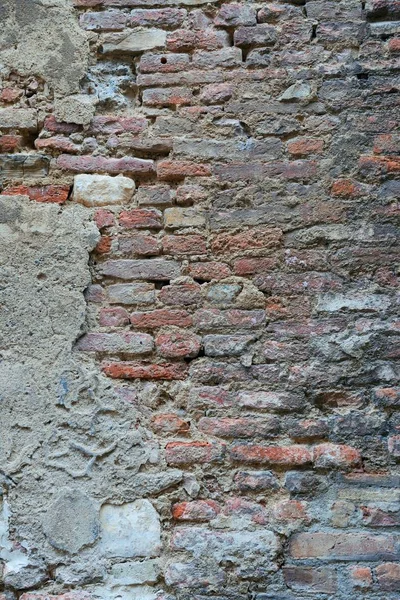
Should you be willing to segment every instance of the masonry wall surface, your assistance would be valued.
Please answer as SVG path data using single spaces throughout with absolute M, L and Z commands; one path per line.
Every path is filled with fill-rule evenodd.
M 155 0 L 0 0 L 0 582 L 0 600 L 346 600 L 396 600 L 400 593 L 400 422 L 398 286 L 400 3 L 396 0 L 295 0 L 291 1 Z

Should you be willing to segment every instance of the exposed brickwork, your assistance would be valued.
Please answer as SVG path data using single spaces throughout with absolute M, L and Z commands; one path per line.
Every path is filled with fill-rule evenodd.
M 0 95 L 0 179 L 3 196 L 27 196 L 31 202 L 85 205 L 102 234 L 91 257 L 92 286 L 85 292 L 88 309 L 87 328 L 74 349 L 110 382 L 115 396 L 138 409 L 137 427 L 145 428 L 153 449 L 141 482 L 156 474 L 164 478 L 158 487 L 143 482 L 143 498 L 150 499 L 162 518 L 162 548 L 120 554 L 99 549 L 103 570 L 45 577 L 25 586 L 7 585 L 1 600 L 64 600 L 113 598 L 122 585 L 121 597 L 169 600 L 303 600 L 307 598 L 394 600 L 400 592 L 399 406 L 399 370 L 398 273 L 400 137 L 398 127 L 400 3 L 395 0 L 282 0 L 278 2 L 197 0 L 72 0 L 76 20 L 90 41 L 90 64 L 77 99 L 92 115 L 57 119 L 52 92 L 41 78 L 11 72 L 5 75 Z M 73 196 L 74 175 L 122 175 L 136 183 L 122 189 L 122 181 L 110 182 L 89 179 L 85 190 Z M 160 565 L 135 562 L 134 571 L 120 575 L 119 557 L 153 558 L 161 554 Z M 126 490 L 116 504 L 132 502 Z

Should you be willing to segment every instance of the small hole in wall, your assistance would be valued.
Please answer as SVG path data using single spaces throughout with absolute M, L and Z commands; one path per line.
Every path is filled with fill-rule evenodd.
M 168 280 L 164 281 L 156 281 L 154 282 L 155 288 L 156 290 L 160 290 L 164 287 L 170 285 L 170 281 Z
M 167 64 L 167 59 L 166 57 L 162 57 L 160 60 L 161 63 L 163 64 Z
M 367 73 L 360 73 L 358 74 L 357 75 L 357 79 L 362 80 L 368 80 L 369 76 Z
M 45 280 L 47 279 L 47 275 L 44 273 L 40 273 L 37 275 L 37 279 L 40 280 Z
M 199 278 L 194 278 L 194 281 L 199 284 L 201 285 L 205 284 L 209 282 L 209 280 L 207 280 Z

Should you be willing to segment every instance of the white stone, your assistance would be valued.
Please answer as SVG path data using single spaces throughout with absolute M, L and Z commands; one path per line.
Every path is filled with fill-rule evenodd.
M 135 187 L 135 182 L 131 179 L 120 175 L 116 177 L 112 177 L 107 175 L 94 175 L 82 174 L 75 176 L 74 180 L 73 197 L 74 201 L 89 207 L 113 205 L 118 205 L 129 202 L 132 198 Z
M 160 570 L 159 562 L 156 558 L 151 560 L 146 560 L 142 562 L 134 561 L 136 562 L 128 562 L 113 564 L 111 572 L 112 580 L 113 584 L 126 585 L 135 585 L 149 583 L 153 583 L 157 581 Z
M 279 98 L 280 101 L 284 101 L 301 100 L 306 99 L 310 97 L 312 93 L 311 86 L 307 83 L 300 82 L 296 82 L 296 83 L 289 87 L 285 91 Z
M 108 556 L 115 557 L 151 557 L 159 555 L 161 546 L 161 533 L 159 515 L 152 505 L 148 500 L 138 500 L 134 502 L 121 505 L 106 504 L 101 507 L 100 518 L 102 539 L 101 544 L 103 553 Z
M 103 53 L 124 52 L 131 52 L 135 53 L 158 48 L 162 48 L 165 46 L 167 33 L 163 30 L 157 29 L 150 29 L 138 28 L 129 33 L 118 33 L 105 35 L 103 38 Z
M 350 294 L 346 295 L 342 294 L 328 294 L 320 296 L 318 300 L 317 307 L 317 312 L 335 312 L 343 310 L 356 311 L 374 311 L 385 310 L 389 308 L 391 304 L 391 299 L 384 295 L 368 294 L 368 290 L 364 293 Z
M 90 592 L 91 597 L 101 600 L 156 600 L 159 596 L 156 589 L 146 586 L 137 586 L 133 587 L 117 586 L 118 587 L 110 586 L 98 586 L 91 588 L 87 588 L 87 591 Z
M 85 125 L 89 124 L 93 117 L 95 110 L 95 99 L 89 96 L 82 94 L 75 94 L 55 101 L 55 116 L 58 121 Z

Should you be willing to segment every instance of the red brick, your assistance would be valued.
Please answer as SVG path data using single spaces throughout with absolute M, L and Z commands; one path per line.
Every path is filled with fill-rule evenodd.
M 200 99 L 203 104 L 210 105 L 221 104 L 230 100 L 234 92 L 234 88 L 231 84 L 223 83 L 218 84 L 211 84 L 204 87 L 200 96 Z
M 352 180 L 348 179 L 341 179 L 333 182 L 331 190 L 332 195 L 345 198 L 352 197 L 359 197 L 359 185 Z
M 0 137 L 0 152 L 5 153 L 10 153 L 21 149 L 23 145 L 23 137 L 18 135 L 4 135 Z
M 378 177 L 393 173 L 400 173 L 400 157 L 368 156 L 361 156 L 359 160 L 359 169 L 361 174 L 365 176 Z
M 236 275 L 244 277 L 254 275 L 260 273 L 264 273 L 269 272 L 277 268 L 279 264 L 279 260 L 275 257 L 273 258 L 247 258 L 239 259 L 234 261 L 234 271 Z
M 202 299 L 201 288 L 199 284 L 193 283 L 194 284 L 189 283 L 187 284 L 180 284 L 165 286 L 161 289 L 158 298 L 163 304 L 172 305 L 188 306 L 200 303 Z
M 199 430 L 206 434 L 218 437 L 235 438 L 270 437 L 276 435 L 279 429 L 279 420 L 275 417 L 265 417 L 261 419 L 249 418 L 244 417 L 240 418 L 228 418 L 204 417 L 199 420 L 198 426 Z
M 257 228 L 236 234 L 224 233 L 214 236 L 211 245 L 212 251 L 216 254 L 243 254 L 247 251 L 261 250 L 262 251 L 281 246 L 282 240 L 282 230 L 275 228 Z
M 95 252 L 99 254 L 106 254 L 110 252 L 112 245 L 112 239 L 110 236 L 106 236 L 102 235 L 100 239 L 95 248 Z
M 395 592 L 400 592 L 400 564 L 391 562 L 393 563 L 385 563 L 378 566 L 375 570 L 375 574 L 377 578 L 379 589 L 384 591 Z
M 226 504 L 223 511 L 224 515 L 228 516 L 238 517 L 242 519 L 249 519 L 253 522 L 259 525 L 264 525 L 268 523 L 269 518 L 268 512 L 264 506 L 255 502 L 243 499 L 243 498 L 234 498 L 227 498 Z
M 209 165 L 194 162 L 165 160 L 158 163 L 157 168 L 157 175 L 160 180 L 180 180 L 186 177 L 206 177 L 211 175 L 211 169 Z
M 313 154 L 319 154 L 323 152 L 324 146 L 324 141 L 312 138 L 300 138 L 287 143 L 287 148 L 290 155 L 297 156 L 307 156 Z
M 374 140 L 374 153 L 377 154 L 387 153 L 388 154 L 399 154 L 400 150 L 400 135 L 396 134 L 385 134 L 377 136 Z
M 100 311 L 99 322 L 100 326 L 111 327 L 119 327 L 124 326 L 129 324 L 129 317 L 128 312 L 124 309 L 120 307 L 116 307 L 114 308 L 104 308 Z
M 194 358 L 199 354 L 201 347 L 201 338 L 189 332 L 175 330 L 171 332 L 161 334 L 156 339 L 156 344 L 157 352 L 162 356 L 168 358 Z
M 95 212 L 94 219 L 97 227 L 100 229 L 107 227 L 113 226 L 115 223 L 115 217 L 113 213 L 105 209 L 100 209 Z
M 0 102 L 8 103 L 12 103 L 16 101 L 17 99 L 21 97 L 22 93 L 23 93 L 22 90 L 11 88 L 6 88 L 8 87 L 4 88 L 0 91 Z
M 394 54 L 400 53 L 400 38 L 393 38 L 389 40 L 388 47 L 389 52 L 393 53 Z
M 188 433 L 190 429 L 190 423 L 182 419 L 175 414 L 159 414 L 152 417 L 151 422 L 151 429 L 157 433 L 164 434 L 176 434 L 180 435 Z
M 161 251 L 161 243 L 155 236 L 136 233 L 126 237 L 118 237 L 118 244 L 120 252 L 126 255 L 149 256 L 157 256 Z
M 219 280 L 228 277 L 232 274 L 230 268 L 227 264 L 218 262 L 200 262 L 196 263 L 189 264 L 189 275 L 195 279 L 206 281 Z
M 45 118 L 44 125 L 44 129 L 52 132 L 57 133 L 68 134 L 75 133 L 82 130 L 82 126 L 76 124 L 56 121 L 56 120 L 53 114 Z
M 210 500 L 199 500 L 195 501 L 177 503 L 172 506 L 172 515 L 175 520 L 180 521 L 186 521 L 201 522 L 208 521 L 215 518 L 219 514 L 221 509 L 217 502 Z
M 296 559 L 314 559 L 350 561 L 375 561 L 381 558 L 388 559 L 398 557 L 397 544 L 395 537 L 391 535 L 372 535 L 367 533 L 349 532 L 332 533 L 328 532 L 297 533 L 291 538 L 289 548 L 290 555 Z
M 230 451 L 230 455 L 233 460 L 247 463 L 279 465 L 288 467 L 305 465 L 312 462 L 312 454 L 308 447 L 303 445 L 285 446 L 263 446 L 248 444 L 233 446 Z
M 223 459 L 225 452 L 225 445 L 223 444 L 195 441 L 191 442 L 171 442 L 167 444 L 165 450 L 167 463 L 171 465 L 199 464 L 221 462 Z
M 70 190 L 70 186 L 65 185 L 26 186 L 21 185 L 19 186 L 9 187 L 2 193 L 9 195 L 27 195 L 32 200 L 38 202 L 49 203 L 47 202 L 62 204 L 67 200 Z
M 54 150 L 58 152 L 65 152 L 71 154 L 78 154 L 80 151 L 80 146 L 74 143 L 68 138 L 60 136 L 54 136 L 56 137 L 44 138 L 39 138 L 35 140 L 34 144 L 36 149 L 40 150 L 44 150 L 49 149 L 50 151 Z
M 167 35 L 167 49 L 173 52 L 186 52 L 194 49 L 199 50 L 215 50 L 229 45 L 229 38 L 225 32 L 208 28 L 197 31 L 190 31 L 183 29 L 175 31 Z
M 114 174 L 127 173 L 139 176 L 151 174 L 154 170 L 153 161 L 128 157 L 120 158 L 108 158 L 100 156 L 93 156 L 89 155 L 83 156 L 73 156 L 62 154 L 56 160 L 57 167 L 64 170 L 81 173 L 107 173 Z
M 197 255 L 206 254 L 207 250 L 205 237 L 200 235 L 186 235 L 178 236 L 171 235 L 163 237 L 162 242 L 163 250 L 164 254 L 179 255 Z
M 188 327 L 192 326 L 192 317 L 188 312 L 181 310 L 158 309 L 151 312 L 135 312 L 131 314 L 130 319 L 133 326 L 138 328 L 147 329 L 152 329 L 169 326 Z
M 121 227 L 128 229 L 141 229 L 143 228 L 158 229 L 162 228 L 162 213 L 156 209 L 153 208 L 145 209 L 136 208 L 131 210 L 121 212 L 119 218 L 119 223 Z
M 316 468 L 322 468 L 335 469 L 333 468 L 345 469 L 359 465 L 361 461 L 361 457 L 359 451 L 349 446 L 327 443 L 315 446 L 314 451 L 314 462 Z
M 285 521 L 289 522 L 302 521 L 308 520 L 307 507 L 307 503 L 303 501 L 293 500 L 286 499 L 279 502 L 274 506 L 273 512 L 274 518 L 280 521 Z
M 165 27 L 177 27 L 181 25 L 187 15 L 187 11 L 185 9 L 163 8 L 161 9 L 136 9 L 131 12 L 130 19 L 130 27 L 144 26 Z
M 90 125 L 89 133 L 94 134 L 102 134 L 106 135 L 126 133 L 130 133 L 137 135 L 143 132 L 148 126 L 148 122 L 146 118 L 142 117 L 121 117 L 113 115 L 100 115 L 94 117 L 91 122 Z
M 102 363 L 102 369 L 105 374 L 113 378 L 129 379 L 162 380 L 182 380 L 187 377 L 188 367 L 184 364 L 166 364 L 153 364 L 130 362 L 116 362 L 112 363 Z
M 354 566 L 349 568 L 349 573 L 352 585 L 357 588 L 365 589 L 370 588 L 373 582 L 371 568 L 367 567 Z

